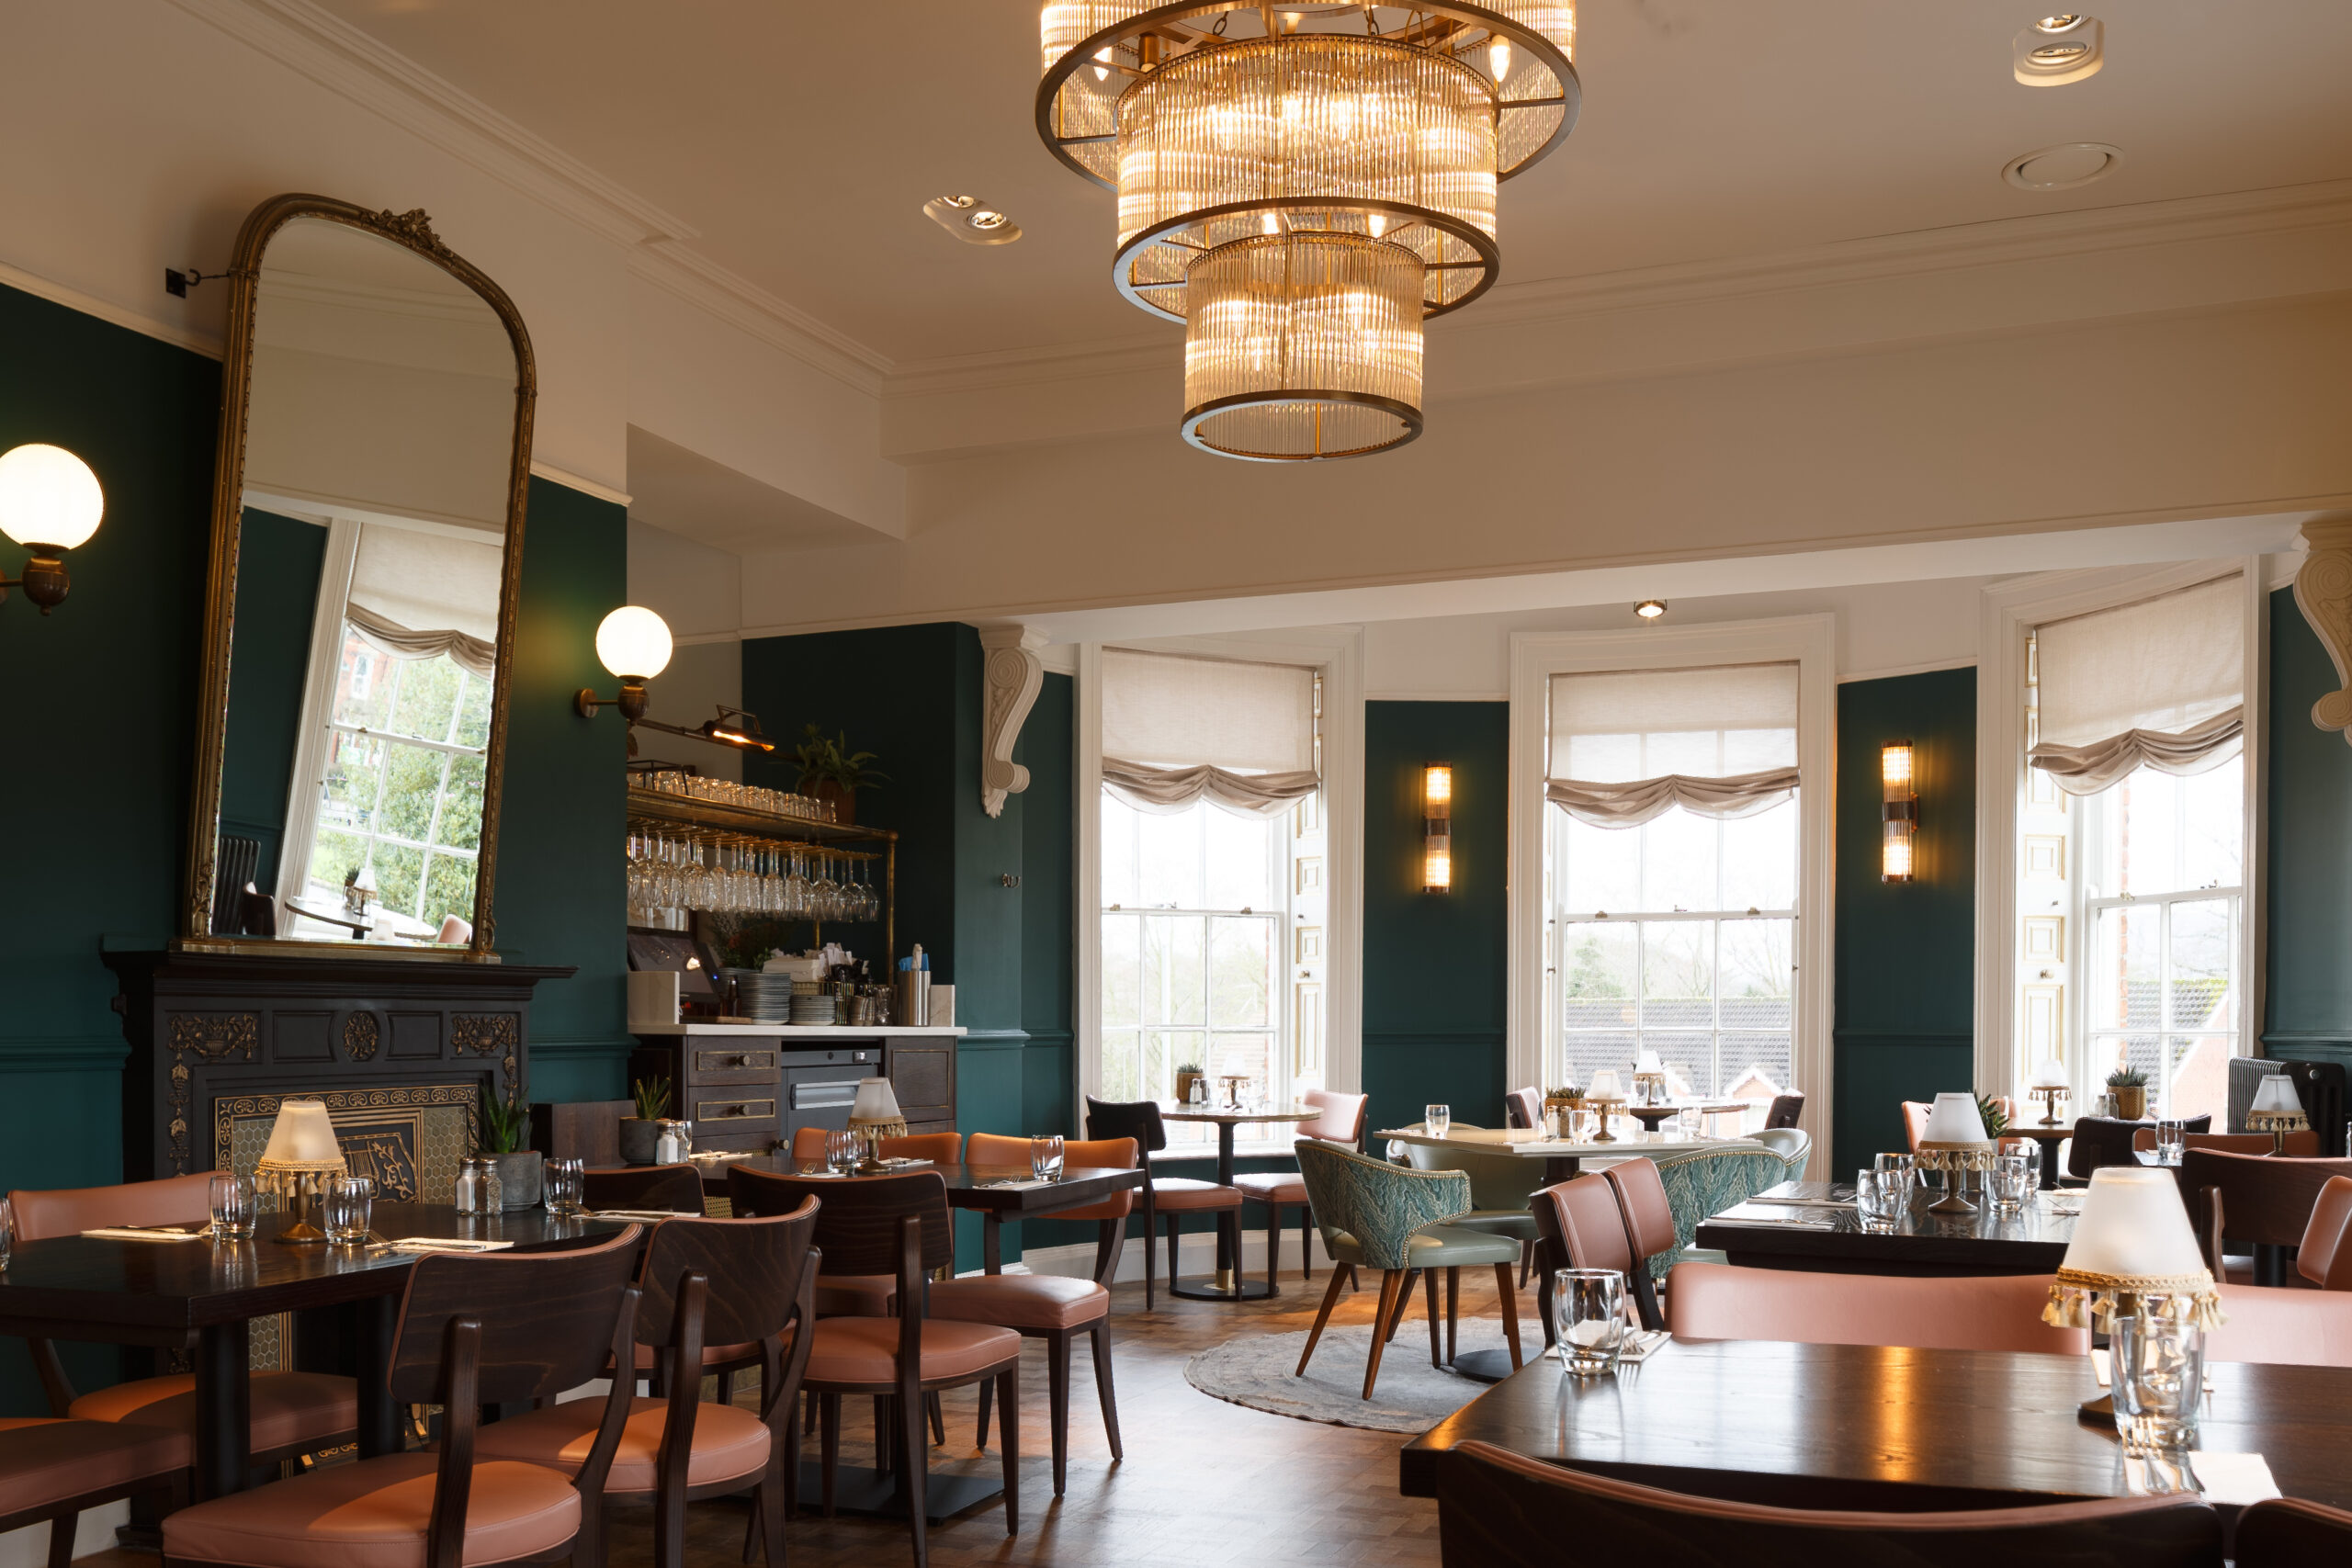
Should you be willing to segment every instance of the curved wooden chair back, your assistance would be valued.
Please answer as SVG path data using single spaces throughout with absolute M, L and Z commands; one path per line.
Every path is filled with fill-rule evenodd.
M 2138 1122 L 2086 1115 L 2075 1119 L 2066 1172 L 2076 1179 L 2087 1179 L 2093 1171 L 2104 1166 L 2134 1166 L 2133 1139 L 2144 1124 Z M 2193 1134 L 2209 1131 L 2211 1117 L 2188 1119 L 2188 1131 Z
M 413 1266 L 401 1310 L 389 1382 L 391 1398 L 403 1404 L 441 1404 L 445 1338 L 453 1321 L 470 1318 L 481 1325 L 476 1369 L 478 1404 L 548 1400 L 605 1374 L 625 1292 L 633 1298 L 642 1226 L 631 1225 L 599 1246 L 560 1251 L 427 1256 Z
M 1797 1128 L 1807 1099 L 1804 1092 L 1790 1092 L 1777 1095 L 1771 1102 L 1763 1124 L 1766 1129 Z
M 696 1272 L 710 1281 L 701 1332 L 704 1345 L 734 1345 L 773 1339 L 794 1323 L 811 1250 L 820 1201 L 812 1196 L 797 1208 L 781 1215 L 723 1219 L 682 1219 L 657 1224 L 649 1240 L 639 1280 L 640 1297 L 636 1331 L 639 1344 L 670 1348 L 679 1343 L 679 1281 Z
M 672 1165 L 587 1170 L 583 1177 L 584 1201 L 591 1210 L 628 1209 L 671 1212 L 698 1216 L 706 1212 L 701 1171 L 690 1163 Z
M 2281 1157 L 2189 1148 L 2184 1155 L 2178 1176 L 2184 1193 L 2202 1195 L 2209 1188 L 2220 1190 L 2222 1232 L 2227 1242 L 2241 1246 L 2299 1246 L 2308 1229 L 2322 1192 L 2332 1178 L 2352 1176 L 2352 1159 Z
M 921 1170 L 865 1177 L 804 1179 L 736 1168 L 728 1173 L 736 1214 L 767 1216 L 790 1214 L 810 1197 L 820 1200 L 813 1238 L 828 1274 L 899 1276 L 902 1250 L 900 1220 L 913 1216 L 921 1224 L 920 1272 L 953 1265 L 954 1245 L 944 1177 L 935 1171 Z
M 2269 1134 L 2190 1134 L 2187 1136 L 2185 1147 L 2241 1154 L 2267 1155 L 2273 1151 L 2273 1139 Z M 2317 1157 L 2321 1153 L 2319 1134 L 2307 1130 L 2284 1134 L 2284 1153 L 2290 1157 Z M 2154 1129 L 2142 1126 L 2133 1134 L 2132 1147 L 2135 1153 L 2152 1152 L 2156 1147 Z
M 1542 1125 L 1543 1093 L 1540 1089 L 1532 1087 L 1512 1089 L 1506 1094 L 1504 1104 L 1507 1128 L 1532 1129 Z
M 2135 1568 L 2222 1568 L 2222 1531 L 2220 1515 L 2199 1496 L 2157 1496 L 1947 1512 L 1884 1513 L 1786 1508 L 1682 1495 L 1551 1464 L 1478 1442 L 1465 1442 L 1438 1467 L 1441 1544 L 1444 1561 L 1499 1568 L 1546 1568 L 1559 1562 L 1560 1521 L 1574 1520 L 1578 1561 L 1736 1564 L 1744 1568 L 1816 1568 L 1825 1563 L 1904 1564 L 1905 1568 L 1974 1568 L 1992 1561 L 2011 1568 L 2073 1568 L 2087 1562 L 2132 1562 Z
M 2342 1563 L 2352 1560 L 2352 1513 L 2301 1499 L 2276 1498 L 2256 1503 L 2241 1514 L 2234 1532 L 2235 1561 L 2239 1568 L 2300 1568 L 2302 1564 Z
M 1119 1102 L 1103 1101 L 1090 1096 L 1086 1098 L 1086 1126 L 1088 1138 L 1097 1140 L 1132 1138 L 1147 1155 L 1167 1148 L 1167 1135 L 1160 1108 L 1156 1101 Z

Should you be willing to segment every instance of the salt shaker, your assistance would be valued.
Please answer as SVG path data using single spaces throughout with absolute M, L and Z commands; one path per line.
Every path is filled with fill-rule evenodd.
M 655 1163 L 664 1165 L 683 1163 L 688 1159 L 692 1149 L 692 1122 L 684 1120 L 664 1119 L 657 1122 L 658 1129 L 654 1157 Z
M 500 1178 L 494 1162 L 481 1156 L 469 1156 L 462 1160 L 455 1190 L 455 1205 L 459 1215 L 483 1216 L 493 1215 L 500 1212 L 502 1196 Z

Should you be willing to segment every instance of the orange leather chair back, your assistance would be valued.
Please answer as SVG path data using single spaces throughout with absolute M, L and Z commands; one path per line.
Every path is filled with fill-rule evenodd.
M 143 1182 L 78 1189 L 10 1191 L 17 1239 L 28 1241 L 75 1235 L 84 1229 L 125 1225 L 181 1224 L 207 1221 L 209 1217 L 209 1171 Z
M 1362 1144 L 1369 1096 L 1318 1089 L 1307 1091 L 1300 1097 L 1303 1103 L 1318 1107 L 1324 1114 L 1313 1121 L 1297 1125 L 1296 1135 L 1358 1147 Z
M 878 1146 L 880 1156 L 885 1158 L 910 1158 L 947 1165 L 960 1164 L 963 1159 L 963 1136 L 960 1133 L 948 1132 L 881 1138 Z
M 1916 1153 L 1922 1138 L 1932 1109 L 1932 1103 L 1904 1101 L 1901 1106 L 1910 1152 Z
M 1677 1337 L 2086 1355 L 2091 1346 L 2088 1330 L 2050 1327 L 2040 1318 L 2052 1281 L 2042 1276 L 1933 1278 L 1829 1274 L 1685 1262 L 1675 1268 L 1668 1303 L 1668 1325 Z
M 2207 1332 L 2207 1360 L 2352 1367 L 2352 1292 L 2225 1284 L 2219 1288 L 2226 1323 Z
M 2352 1292 L 2352 1178 L 2334 1177 L 2321 1189 L 2295 1260 L 2298 1272 L 2325 1291 Z
M 1677 1247 L 1679 1244 L 1674 1215 L 1656 1163 L 1646 1157 L 1626 1161 L 1601 1173 L 1616 1199 L 1627 1239 L 1634 1258 L 1643 1259 Z
M 1095 1140 L 1064 1140 L 1065 1168 L 1136 1168 L 1137 1145 L 1132 1138 Z M 973 1166 L 1006 1166 L 1025 1168 L 1031 1164 L 1028 1137 L 975 1134 L 969 1136 L 966 1159 Z M 1086 1221 L 1125 1218 L 1134 1211 L 1137 1191 L 1128 1188 L 1103 1203 L 1053 1211 L 1051 1219 Z

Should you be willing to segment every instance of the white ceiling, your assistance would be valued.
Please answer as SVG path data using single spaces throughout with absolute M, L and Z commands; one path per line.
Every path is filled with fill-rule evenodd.
M 2041 12 L 2033 0 L 1583 0 L 1578 50 L 1584 118 L 1566 144 L 1502 192 L 1503 287 L 2068 210 L 2352 177 L 2352 126 L 2342 87 L 2352 55 L 2352 4 L 2336 0 L 2105 0 L 2107 66 L 2088 82 L 2030 89 L 2011 78 L 2010 39 Z M 326 8 L 700 231 L 691 247 L 901 366 L 952 356 L 1176 336 L 1118 299 L 1109 280 L 1113 197 L 1059 166 L 1034 134 L 1036 0 L 711 0 L 649 6 L 639 0 L 322 0 Z M 2116 174 L 2075 191 L 2029 194 L 2001 181 L 2003 164 L 2039 146 L 2071 141 L 2111 141 L 2124 152 Z M 923 199 L 949 191 L 979 194 L 1012 214 L 1028 237 L 995 249 L 958 245 L 919 211 Z

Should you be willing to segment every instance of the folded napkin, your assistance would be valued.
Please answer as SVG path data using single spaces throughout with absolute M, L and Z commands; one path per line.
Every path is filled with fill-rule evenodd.
M 209 1226 L 188 1230 L 173 1227 L 150 1227 L 122 1226 L 93 1228 L 82 1231 L 81 1235 L 87 1237 L 166 1243 L 210 1239 Z
M 688 1160 L 698 1163 L 721 1163 L 742 1160 L 755 1157 L 753 1151 L 707 1151 L 689 1154 Z
M 1746 1203 L 1760 1205 L 1775 1205 L 1805 1208 L 1852 1208 L 1855 1201 L 1850 1197 L 1843 1199 L 1756 1195 L 1745 1200 Z
M 1016 1190 L 1035 1189 L 1058 1184 L 1051 1179 L 1010 1179 L 1000 1180 L 987 1181 L 979 1184 L 983 1189 Z
M 2263 1455 L 2256 1453 L 2225 1453 L 2194 1450 L 2188 1456 L 2196 1479 L 2209 1504 L 2220 1506 L 2244 1506 L 2282 1496 Z
M 675 1211 L 643 1209 L 606 1209 L 589 1212 L 588 1217 L 606 1220 L 653 1223 L 682 1217 L 683 1212 Z
M 1823 1219 L 1811 1219 L 1797 1215 L 1782 1215 L 1733 1216 L 1725 1215 L 1713 1216 L 1702 1224 L 1754 1228 L 1802 1229 L 1826 1231 L 1833 1231 L 1838 1228 L 1834 1221 Z
M 886 1167 L 894 1169 L 930 1166 L 935 1162 L 930 1160 L 903 1156 L 894 1156 L 882 1159 L 880 1163 Z
M 514 1243 L 510 1240 L 472 1240 L 447 1238 L 412 1237 L 388 1242 L 368 1249 L 375 1252 L 395 1252 L 410 1254 L 451 1253 L 468 1254 L 487 1253 L 513 1248 Z

